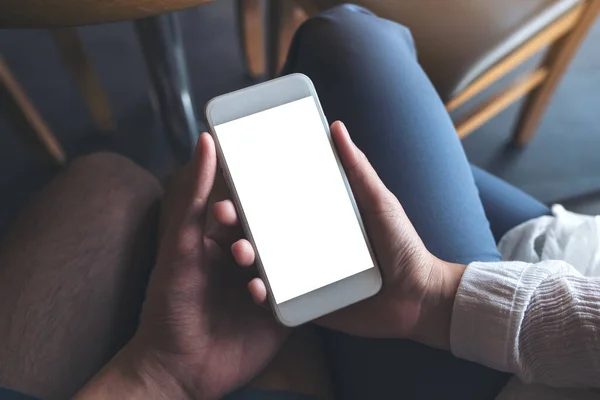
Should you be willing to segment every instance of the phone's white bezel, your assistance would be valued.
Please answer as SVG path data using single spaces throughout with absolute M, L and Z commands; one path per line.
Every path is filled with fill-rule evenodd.
M 239 213 L 241 224 L 248 239 L 256 251 L 256 247 L 234 184 L 232 180 L 216 134 L 214 130 L 215 126 L 310 96 L 313 98 L 320 114 L 323 125 L 327 134 L 356 215 L 369 250 L 374 267 L 344 279 L 279 304 L 274 301 L 268 279 L 264 272 L 259 253 L 256 254 L 256 263 L 260 276 L 265 282 L 269 295 L 269 301 L 278 320 L 283 324 L 290 327 L 302 324 L 372 296 L 379 292 L 383 283 L 374 252 L 370 243 L 360 214 L 345 173 L 330 135 L 329 126 L 321 107 L 314 87 L 309 78 L 302 74 L 292 74 L 214 98 L 207 103 L 205 113 L 210 130 L 216 144 L 219 160 L 236 207 Z

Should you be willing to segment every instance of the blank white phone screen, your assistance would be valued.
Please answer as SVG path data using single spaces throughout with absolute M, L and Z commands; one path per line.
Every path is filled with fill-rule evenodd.
M 305 98 L 219 125 L 214 127 L 228 169 L 275 300 L 279 304 L 371 268 L 375 266 L 370 254 L 328 137 L 313 97 Z

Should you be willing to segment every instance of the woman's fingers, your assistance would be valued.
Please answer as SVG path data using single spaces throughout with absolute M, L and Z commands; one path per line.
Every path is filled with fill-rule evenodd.
M 184 214 L 180 217 L 173 219 L 168 225 L 175 224 L 177 230 L 181 248 L 191 251 L 201 245 L 203 236 L 210 230 L 206 225 L 208 213 L 206 213 L 209 197 L 215 182 L 217 167 L 217 156 L 214 142 L 211 136 L 205 132 L 200 135 L 191 164 L 184 171 L 186 175 L 182 178 L 185 183 L 179 195 L 180 199 L 175 201 L 179 213 Z M 165 237 L 168 233 L 169 227 L 165 227 Z
M 239 225 L 239 221 L 235 207 L 231 200 L 227 199 L 222 201 L 216 202 L 213 207 L 214 214 L 217 221 L 222 224 L 229 227 L 234 227 Z
M 245 239 L 241 239 L 232 244 L 231 248 L 232 254 L 236 262 L 242 267 L 249 267 L 253 265 L 255 260 L 255 253 L 253 248 L 249 241 Z
M 265 305 L 267 298 L 267 292 L 266 287 L 262 279 L 258 278 L 253 278 L 248 284 L 248 289 L 254 302 L 259 305 Z
M 250 242 L 245 239 L 240 239 L 231 246 L 232 255 L 237 264 L 245 268 L 251 267 L 254 263 L 255 259 L 255 252 Z M 229 199 L 215 204 L 214 211 L 216 219 L 222 224 L 228 226 L 239 226 L 236 211 L 233 204 Z M 267 291 L 264 282 L 259 278 L 254 278 L 249 282 L 247 286 L 253 300 L 257 305 L 265 306 L 267 298 Z
M 247 268 L 253 265 L 255 260 L 255 255 L 253 247 L 247 239 L 240 239 L 231 246 L 232 253 L 235 260 L 241 267 Z M 266 306 L 267 294 L 266 286 L 261 278 L 256 277 L 249 282 L 247 286 L 253 300 L 257 305 Z
M 218 237 L 221 243 L 226 247 L 231 246 L 231 244 L 243 237 L 243 232 L 238 220 L 234 205 L 230 200 L 222 200 L 213 204 L 213 216 L 216 223 L 215 231 L 218 232 Z
M 222 200 L 212 204 L 212 213 L 207 220 L 207 235 L 213 239 L 223 247 L 227 248 L 233 244 L 236 241 L 243 237 L 243 233 L 241 227 L 237 222 L 237 218 L 234 207 L 230 200 Z

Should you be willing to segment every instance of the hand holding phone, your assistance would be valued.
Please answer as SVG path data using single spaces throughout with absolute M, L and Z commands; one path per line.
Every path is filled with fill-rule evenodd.
M 317 321 L 323 325 L 357 335 L 375 337 L 407 337 L 438 347 L 446 348 L 453 300 L 461 275 L 459 266 L 442 262 L 427 251 L 395 196 L 383 184 L 364 155 L 356 148 L 343 124 L 334 122 L 330 133 L 310 80 L 302 76 L 289 76 L 264 84 L 265 91 L 240 93 L 208 104 L 207 114 L 235 203 L 225 201 L 214 206 L 217 219 L 226 224 L 241 222 L 247 237 L 232 245 L 233 255 L 241 266 L 257 265 L 260 277 L 250 282 L 249 289 L 257 302 L 269 302 L 280 322 L 292 326 L 320 317 Z M 349 211 L 332 218 L 327 216 L 349 205 Z M 380 283 L 378 265 L 382 268 L 384 285 L 378 294 Z M 331 187 L 342 188 L 345 181 L 347 191 L 331 192 Z M 293 263 L 299 258 L 309 265 Z M 336 274 L 327 276 L 331 268 Z M 310 241 L 313 236 L 321 240 Z
M 382 290 L 375 296 L 320 318 L 317 323 L 330 328 L 359 336 L 394 338 L 409 338 L 439 348 L 448 349 L 449 326 L 453 299 L 464 267 L 439 260 L 428 252 L 395 196 L 387 189 L 362 152 L 354 144 L 342 122 L 335 122 L 331 127 L 331 134 L 359 207 L 368 233 L 379 261 L 384 283 Z M 233 256 L 241 267 L 252 267 L 255 257 L 254 250 L 246 239 L 241 239 L 232 246 Z M 237 214 L 230 199 L 214 204 L 217 221 L 229 226 L 239 224 Z M 265 286 L 260 278 L 256 278 L 249 283 L 248 288 L 256 303 L 266 304 L 267 294 Z

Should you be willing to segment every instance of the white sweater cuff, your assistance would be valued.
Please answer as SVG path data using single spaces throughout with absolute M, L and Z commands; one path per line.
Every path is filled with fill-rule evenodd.
M 518 356 L 518 337 L 520 325 L 532 295 L 538 286 L 547 276 L 549 271 L 534 264 L 515 262 L 475 263 L 468 264 L 458 289 L 453 309 L 450 337 L 451 352 L 458 357 L 488 366 L 501 371 L 513 372 Z

